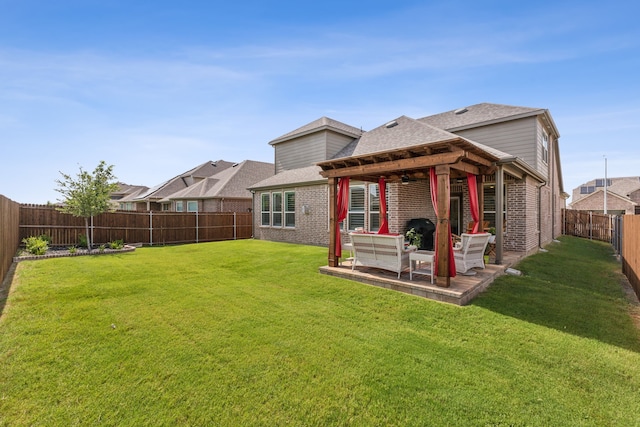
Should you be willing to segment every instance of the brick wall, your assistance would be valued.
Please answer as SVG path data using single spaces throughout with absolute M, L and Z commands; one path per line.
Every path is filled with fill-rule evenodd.
M 328 186 L 323 184 L 318 185 L 287 188 L 286 191 L 295 191 L 296 215 L 296 228 L 274 228 L 261 226 L 261 192 L 255 192 L 254 221 L 254 238 L 263 240 L 287 242 L 311 245 L 328 246 L 329 236 Z M 304 209 L 308 213 L 303 213 L 303 207 L 309 207 Z
M 603 212 L 604 208 L 604 192 L 598 192 L 572 203 L 571 208 L 575 210 L 580 210 L 596 212 Z M 608 193 L 607 202 L 607 207 L 608 211 L 623 211 L 627 214 L 634 214 L 634 206 L 630 203 L 622 199 Z

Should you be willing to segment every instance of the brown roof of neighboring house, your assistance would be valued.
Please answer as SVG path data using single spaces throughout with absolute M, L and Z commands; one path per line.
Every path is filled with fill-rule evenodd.
M 234 165 L 235 163 L 222 160 L 216 161 L 208 161 L 197 166 L 177 176 L 150 189 L 145 193 L 139 196 L 134 200 L 139 202 L 147 199 L 160 200 L 182 189 L 186 188 L 202 179 L 216 174 Z
M 330 118 L 326 117 L 322 117 L 316 120 L 277 138 L 268 143 L 274 145 L 291 139 L 321 130 L 330 130 L 356 138 L 362 134 L 362 130 Z
M 235 164 L 213 176 L 207 177 L 188 187 L 164 198 L 162 201 L 167 201 L 177 199 L 200 199 L 223 198 L 251 198 L 251 192 L 247 189 L 255 183 L 274 175 L 275 171 L 274 164 L 270 163 L 248 160 Z

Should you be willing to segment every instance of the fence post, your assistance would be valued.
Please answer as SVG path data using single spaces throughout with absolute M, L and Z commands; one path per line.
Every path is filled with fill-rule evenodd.
M 233 239 L 236 240 L 237 240 L 237 220 L 236 213 L 234 210 L 233 215 Z
M 589 229 L 589 239 L 592 240 L 592 232 L 593 226 L 592 217 L 592 213 L 590 210 L 589 215 L 589 225 L 588 223 Z
M 195 212 L 195 216 L 196 238 L 196 243 L 199 243 L 199 220 L 198 211 Z
M 150 233 L 150 237 L 149 242 L 150 240 L 150 246 L 153 246 L 153 211 L 149 211 L 149 218 L 150 224 L 149 229 Z

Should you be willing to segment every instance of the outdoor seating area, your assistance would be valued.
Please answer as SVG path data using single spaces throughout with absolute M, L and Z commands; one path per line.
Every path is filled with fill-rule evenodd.
M 489 286 L 496 278 L 504 274 L 507 268 L 512 266 L 524 257 L 524 253 L 514 252 L 504 252 L 502 264 L 496 265 L 493 258 L 481 269 L 474 266 L 475 275 L 464 275 L 460 274 L 450 279 L 450 286 L 445 288 L 433 283 L 430 274 L 419 274 L 426 273 L 426 269 L 418 272 L 417 266 L 409 269 L 409 262 L 399 275 L 395 271 L 369 266 L 353 266 L 353 261 L 345 258 L 340 265 L 335 267 L 329 266 L 323 266 L 319 268 L 320 273 L 355 281 L 362 283 L 456 305 L 466 305 Z M 408 256 L 419 253 L 422 251 L 411 251 Z
M 418 249 L 412 245 L 405 248 L 403 235 L 361 233 L 349 233 L 353 250 L 352 270 L 359 266 L 370 267 L 374 267 L 391 271 L 396 273 L 399 279 L 401 272 L 409 267 L 409 253 Z

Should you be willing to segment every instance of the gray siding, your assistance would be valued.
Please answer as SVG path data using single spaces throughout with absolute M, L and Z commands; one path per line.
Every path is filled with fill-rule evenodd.
M 355 139 L 349 136 L 329 131 L 330 132 L 326 132 L 326 141 L 327 145 L 326 152 L 326 158 L 322 160 L 327 160 L 332 158 L 340 151 Z
M 325 160 L 326 146 L 326 132 L 321 132 L 304 136 L 275 145 L 275 155 L 276 173 L 288 170 L 310 166 L 318 162 Z
M 310 166 L 322 161 L 330 159 L 347 145 L 354 140 L 354 138 L 337 133 L 325 130 L 280 143 L 275 145 L 275 155 L 276 173 L 288 170 Z
M 527 118 L 470 129 L 453 132 L 459 135 L 512 155 L 525 161 L 530 165 L 535 168 L 537 163 L 538 151 L 538 133 L 537 118 L 533 117 Z

